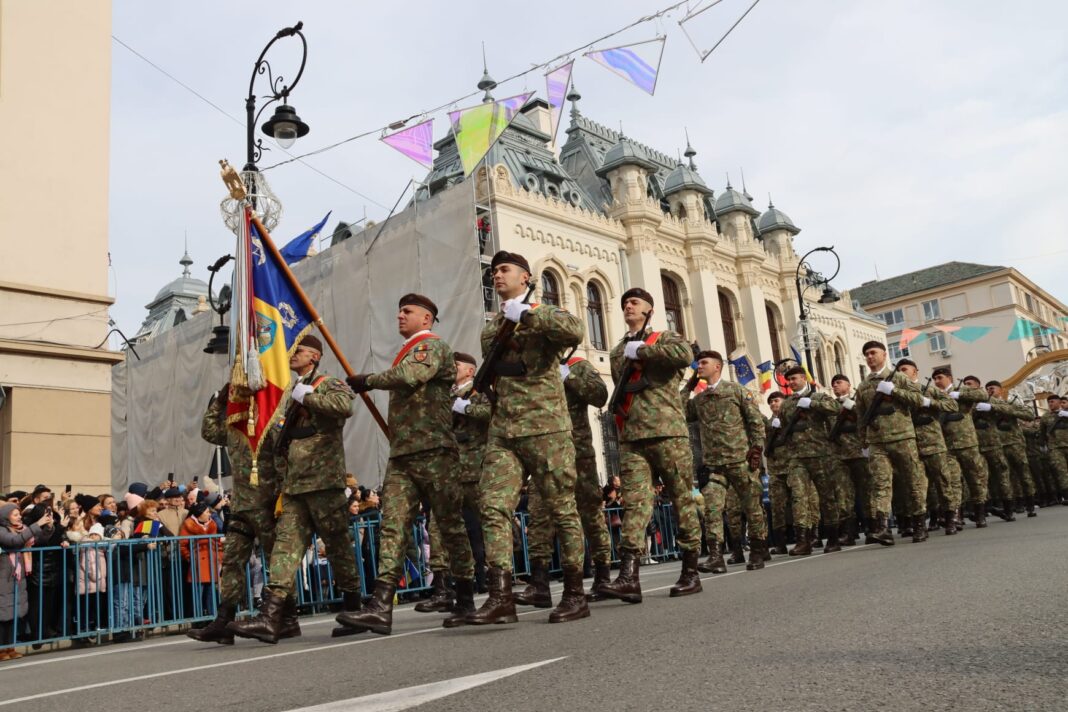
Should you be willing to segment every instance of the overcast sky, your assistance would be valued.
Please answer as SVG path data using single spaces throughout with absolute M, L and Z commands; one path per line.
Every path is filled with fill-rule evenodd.
M 577 60 L 574 74 L 584 114 L 674 156 L 688 127 L 700 173 L 718 193 L 729 177 L 739 187 L 741 167 L 759 210 L 767 206 L 768 193 L 802 230 L 795 248 L 835 245 L 843 260 L 839 289 L 952 260 L 1013 266 L 1067 303 L 1065 197 L 1068 193 L 1068 4 L 1062 1 L 764 0 L 703 65 L 678 26 L 679 12 L 658 23 L 646 23 L 599 47 L 668 36 L 655 97 L 650 97 L 586 58 Z M 177 276 L 186 234 L 195 275 L 207 280 L 206 265 L 233 249 L 233 238 L 220 221 L 218 205 L 224 193 L 216 161 L 244 162 L 243 106 L 253 62 L 276 30 L 303 19 L 310 48 L 306 73 L 290 100 L 312 131 L 290 151 L 301 154 L 472 92 L 482 71 L 480 41 L 485 40 L 491 74 L 499 80 L 664 8 L 670 1 L 494 3 L 457 0 L 448 3 L 216 2 L 149 3 L 113 0 L 113 34 L 243 122 L 235 123 L 117 44 L 112 47 L 110 226 L 115 322 L 132 336 L 159 288 Z M 422 168 L 370 136 L 307 160 L 346 188 L 296 162 L 266 173 L 286 208 L 275 238 L 283 243 L 334 210 L 333 219 L 383 218 L 410 178 L 426 175 Z M 694 31 L 699 45 L 709 48 L 751 0 L 723 0 Z M 270 53 L 277 73 L 293 76 L 299 42 L 284 39 Z M 538 72 L 496 90 L 499 99 L 529 88 L 544 97 L 544 77 Z M 286 157 L 276 149 L 260 160 L 263 167 Z M 438 114 L 434 139 L 445 136 L 445 114 Z

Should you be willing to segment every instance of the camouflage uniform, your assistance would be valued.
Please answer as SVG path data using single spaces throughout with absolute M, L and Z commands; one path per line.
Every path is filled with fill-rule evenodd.
M 762 489 L 759 474 L 749 469 L 747 455 L 750 449 L 762 447 L 765 435 L 763 419 L 750 391 L 743 386 L 721 378 L 717 384 L 711 385 L 686 403 L 687 420 L 699 422 L 702 451 L 702 463 L 709 475 L 709 482 L 701 489 L 706 502 L 723 503 L 728 484 L 737 496 L 737 505 L 745 514 L 751 536 L 760 540 L 767 540 L 767 527 L 762 504 Z M 715 517 L 710 513 L 708 518 L 714 531 L 718 529 L 718 537 L 722 542 L 722 519 Z M 741 524 L 738 518 L 731 535 L 739 534 L 735 541 L 740 540 Z
M 977 435 L 971 415 L 974 405 L 989 400 L 985 390 L 962 386 L 958 391 L 957 401 L 959 413 L 946 413 L 941 419 L 941 425 L 948 452 L 959 464 L 962 475 L 962 500 L 964 486 L 967 488 L 968 499 L 973 505 L 986 503 L 988 496 L 988 484 L 989 474 L 986 462 L 979 449 Z
M 842 419 L 842 424 L 839 428 L 837 440 L 832 445 L 837 456 L 833 465 L 841 492 L 842 518 L 846 519 L 855 516 L 856 501 L 860 501 L 862 517 L 869 518 L 873 517 L 870 494 L 870 474 L 868 459 L 864 456 L 858 433 L 857 421 L 859 417 L 855 402 L 850 409 L 843 404 L 838 417 Z M 846 398 L 839 398 L 840 404 Z
M 590 548 L 590 557 L 594 564 L 608 565 L 611 560 L 611 550 L 607 525 L 603 510 L 602 492 L 597 470 L 588 411 L 590 406 L 597 408 L 604 406 L 608 398 L 607 388 L 597 369 L 585 359 L 570 359 L 569 364 L 570 371 L 563 383 L 572 427 L 572 437 L 576 453 L 576 467 L 577 473 L 575 498 L 583 529 Z M 552 552 L 553 529 L 548 512 L 538 491 L 534 488 L 528 497 L 528 552 L 531 560 L 550 561 Z
M 929 483 L 933 483 L 940 505 L 932 508 L 944 511 L 956 511 L 961 503 L 961 471 L 956 459 L 950 456 L 940 422 L 941 415 L 960 412 L 957 402 L 937 388 L 928 388 L 920 394 L 930 405 L 915 410 L 912 416 L 919 453 Z M 919 385 L 915 389 L 920 392 Z
M 584 555 L 583 535 L 575 501 L 575 448 L 571 435 L 571 423 L 558 363 L 562 351 L 578 344 L 584 334 L 581 320 L 567 312 L 551 305 L 537 305 L 524 314 L 498 367 L 495 390 L 497 399 L 492 412 L 480 484 L 481 514 L 488 566 L 512 572 L 512 522 L 525 476 L 529 476 L 547 506 L 556 529 L 564 565 L 581 569 Z M 499 314 L 484 327 L 481 336 L 483 355 L 487 354 L 497 332 L 507 320 Z
M 678 523 L 677 541 L 682 552 L 700 552 L 701 530 L 692 488 L 693 458 L 682 400 L 679 393 L 682 370 L 691 363 L 692 349 L 680 335 L 671 331 L 662 331 L 654 344 L 644 344 L 639 350 L 641 377 L 646 385 L 633 394 L 632 401 L 619 433 L 621 482 L 624 505 L 623 531 L 621 548 L 625 552 L 640 556 L 644 549 L 646 527 L 651 518 L 654 498 L 653 479 L 660 478 L 667 498 L 672 502 Z M 627 362 L 624 351 L 627 339 L 623 339 L 612 349 L 610 356 L 613 380 L 618 384 Z M 648 330 L 644 336 L 647 341 L 653 332 Z
M 1029 465 L 1036 490 L 1036 496 L 1041 498 L 1043 502 L 1050 500 L 1056 495 L 1058 489 L 1050 468 L 1046 449 L 1042 442 L 1040 419 L 1036 417 L 1021 424 L 1021 428 L 1025 438 Z
M 890 397 L 882 399 L 869 423 L 860 422 L 858 426 L 860 441 L 869 451 L 869 466 L 871 474 L 871 507 L 877 518 L 882 518 L 890 511 L 893 476 L 896 471 L 910 486 L 912 516 L 924 515 L 926 506 L 926 480 L 919 457 L 910 410 L 923 402 L 917 390 L 909 387 L 910 380 L 902 372 L 896 372 L 892 379 L 894 390 Z M 870 373 L 857 388 L 855 407 L 862 420 L 877 393 L 877 386 L 888 374 L 891 367 L 886 364 L 880 373 Z
M 344 491 L 346 471 L 342 434 L 345 422 L 352 414 L 353 393 L 343 381 L 327 375 L 299 405 L 291 400 L 292 387 L 299 382 L 314 384 L 319 378 L 314 371 L 303 378 L 292 380 L 282 399 L 289 419 L 283 436 L 291 439 L 279 456 L 285 463 L 285 474 L 282 489 L 282 511 L 277 523 L 270 568 L 269 587 L 284 597 L 294 592 L 296 574 L 311 543 L 313 530 L 324 544 L 339 591 L 352 593 L 360 590 L 360 580 L 356 564 L 354 539 L 348 516 Z
M 801 470 L 792 466 L 789 451 L 780 448 L 771 456 L 765 456 L 769 478 L 772 526 L 778 530 L 786 527 L 786 512 L 788 500 L 790 501 L 793 526 L 807 528 L 816 527 L 819 520 L 819 500 L 815 488 Z M 770 418 L 765 418 L 767 441 L 774 436 L 776 429 L 772 428 Z
M 459 476 L 460 462 L 452 430 L 451 389 L 456 373 L 452 349 L 433 333 L 417 343 L 410 341 L 389 370 L 367 376 L 367 387 L 390 391 L 388 422 L 392 435 L 389 459 L 383 483 L 383 502 L 378 574 L 379 581 L 395 586 L 403 569 L 406 542 L 422 501 L 430 502 L 432 520 L 436 522 L 449 555 L 451 574 L 458 579 L 473 579 L 474 561 L 460 511 L 462 497 Z
M 1026 440 L 1020 426 L 1020 421 L 1027 422 L 1033 418 L 1033 411 L 1020 403 L 1009 402 L 999 398 L 991 398 L 993 412 L 997 414 L 996 425 L 1001 443 L 1008 462 L 1012 490 L 1010 496 L 1016 499 L 1033 498 L 1035 493 L 1035 484 L 1031 474 L 1027 454 Z
M 274 511 L 282 481 L 275 469 L 272 453 L 277 432 L 270 430 L 264 433 L 260 456 L 257 461 L 258 485 L 254 487 L 249 481 L 252 463 L 247 437 L 226 424 L 226 398 L 216 398 L 210 403 L 202 421 L 201 435 L 204 440 L 215 445 L 226 446 L 231 466 L 232 485 L 231 512 L 225 539 L 220 575 L 220 604 L 239 605 L 246 597 L 246 567 L 257 539 L 265 555 L 269 557 L 274 543 L 275 521 Z
M 1013 493 L 1009 462 L 1003 449 L 1002 441 L 997 428 L 998 415 L 995 409 L 983 412 L 973 409 L 971 414 L 978 439 L 979 449 L 986 462 L 989 474 L 988 483 L 990 499 L 1013 499 Z M 1000 399 L 989 398 L 992 409 Z
M 847 507 L 831 460 L 828 456 L 829 444 L 830 419 L 836 416 L 842 405 L 830 394 L 816 392 L 810 386 L 804 394 L 795 393 L 787 397 L 783 402 L 779 417 L 784 431 L 793 418 L 798 419 L 789 439 L 781 444 L 789 448 L 792 466 L 813 483 L 818 491 L 820 512 L 826 526 L 837 527 L 842 513 Z M 802 397 L 811 398 L 810 408 L 802 409 L 798 404 Z
M 1043 415 L 1040 420 L 1042 442 L 1046 445 L 1050 466 L 1056 478 L 1057 485 L 1062 496 L 1068 495 L 1068 417 L 1061 417 L 1058 412 L 1051 412 Z

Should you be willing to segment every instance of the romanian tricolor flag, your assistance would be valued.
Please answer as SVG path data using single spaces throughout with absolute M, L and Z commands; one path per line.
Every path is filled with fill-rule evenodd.
M 807 380 L 810 384 L 815 382 L 811 373 L 808 368 L 799 351 L 792 345 L 790 347 L 794 359 L 805 371 Z
M 275 256 L 275 251 L 266 247 L 264 238 L 248 220 L 249 215 L 246 208 L 247 262 L 247 275 L 250 310 L 247 319 L 249 329 L 248 340 L 257 356 L 264 386 L 252 394 L 252 401 L 231 397 L 227 410 L 227 421 L 247 435 L 254 458 L 258 453 L 264 432 L 282 418 L 282 400 L 291 380 L 289 360 L 301 338 L 311 329 L 313 321 Z M 238 357 L 235 372 L 243 359 Z M 252 427 L 248 428 L 251 415 Z
M 139 524 L 134 531 L 134 534 L 153 537 L 158 537 L 161 526 L 159 521 L 146 519 Z
M 771 388 L 773 380 L 774 364 L 771 360 L 760 363 L 757 367 L 760 390 L 761 393 L 768 392 Z

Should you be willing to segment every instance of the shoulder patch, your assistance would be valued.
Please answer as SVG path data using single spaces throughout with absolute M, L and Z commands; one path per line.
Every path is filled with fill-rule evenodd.
M 412 353 L 414 360 L 421 363 L 426 361 L 430 352 L 430 345 L 427 341 L 423 341 L 416 346 Z
M 750 401 L 750 403 L 753 399 L 753 395 L 752 392 L 747 389 L 746 389 L 744 397 L 746 401 Z

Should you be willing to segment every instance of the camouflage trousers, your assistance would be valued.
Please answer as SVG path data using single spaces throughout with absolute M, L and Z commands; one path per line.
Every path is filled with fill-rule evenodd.
M 1032 477 L 1025 447 L 1017 444 L 1002 448 L 1008 462 L 1013 495 L 1017 499 L 1035 496 L 1035 483 Z
M 812 527 L 817 525 L 819 520 L 819 498 L 815 487 L 804 474 L 792 469 L 785 472 L 770 474 L 769 491 L 770 491 L 772 526 L 776 528 L 785 528 L 787 524 L 786 513 L 788 503 L 790 503 L 793 525 L 799 527 Z
M 378 564 L 378 580 L 396 586 L 403 570 L 405 555 L 411 528 L 418 515 L 421 501 L 429 501 L 432 519 L 440 529 L 445 549 L 449 550 L 450 572 L 456 579 L 472 579 L 474 575 L 474 561 L 469 540 L 461 517 L 462 491 L 458 478 L 459 464 L 457 451 L 447 448 L 436 448 L 431 450 L 389 458 L 383 484 L 383 501 Z
M 933 511 L 955 510 L 960 507 L 962 498 L 962 475 L 960 466 L 955 458 L 946 451 L 920 456 L 929 485 L 928 510 Z
M 962 489 L 966 487 L 968 496 L 967 501 L 973 504 L 986 502 L 989 495 L 988 491 L 989 475 L 986 461 L 980 452 L 977 446 L 950 450 L 948 454 L 958 463 L 962 474 Z
M 1012 499 L 1013 495 L 1012 483 L 1009 462 L 1001 448 L 981 451 L 986 462 L 989 475 L 988 483 L 989 491 L 989 498 L 993 500 Z
M 582 568 L 584 554 L 583 534 L 575 500 L 576 475 L 574 445 L 570 431 L 515 438 L 491 437 L 487 444 L 479 486 L 482 524 L 486 550 L 487 565 L 509 571 L 513 570 L 513 543 L 512 524 L 525 476 L 529 476 L 532 486 L 545 503 L 560 544 L 562 564 L 566 567 Z
M 271 552 L 269 588 L 286 596 L 294 593 L 296 575 L 311 543 L 313 532 L 322 541 L 339 590 L 343 592 L 356 592 L 360 590 L 360 579 L 356 563 L 354 538 L 347 511 L 344 490 L 330 489 L 293 495 L 282 494 L 282 511 L 275 528 L 275 542 Z
M 611 550 L 606 518 L 604 512 L 601 486 L 597 471 L 595 458 L 581 458 L 576 463 L 577 474 L 575 492 L 575 499 L 583 530 L 590 549 L 590 557 L 594 564 L 609 565 L 611 560 Z M 552 544 L 555 532 L 548 509 L 538 491 L 534 489 L 528 495 L 528 553 L 531 561 L 550 561 L 552 554 Z
M 744 461 L 717 467 L 715 472 L 701 491 L 704 497 L 706 526 L 711 534 L 717 537 L 718 541 L 723 542 L 723 509 L 727 508 L 729 519 L 732 507 L 737 513 L 731 527 L 732 539 L 743 536 L 740 514 L 745 514 L 750 536 L 757 539 L 766 540 L 768 528 L 762 504 L 762 488 L 759 471 L 750 469 Z M 729 486 L 732 495 L 727 495 Z
M 1050 447 L 1048 453 L 1050 467 L 1055 475 L 1057 486 L 1061 492 L 1068 491 L 1068 448 Z
M 791 467 L 812 482 L 818 492 L 819 500 L 819 511 L 825 525 L 836 525 L 840 519 L 841 513 L 845 507 L 843 493 L 838 485 L 838 481 L 832 464 L 824 458 L 810 457 L 791 459 Z
M 871 474 L 871 505 L 873 513 L 885 515 L 891 511 L 892 491 L 895 475 L 899 477 L 909 495 L 907 504 L 912 511 L 903 512 L 908 516 L 917 516 L 926 512 L 926 481 L 914 437 L 902 440 L 884 443 L 872 443 L 869 448 L 869 467 Z
M 264 566 L 269 567 L 269 559 L 274 543 L 276 522 L 274 514 L 274 510 L 277 493 L 273 492 L 263 498 L 261 507 L 232 511 L 227 527 L 220 573 L 220 602 L 231 605 L 238 605 L 246 601 L 246 566 L 250 558 L 257 540 L 265 556 Z
M 1036 496 L 1046 497 L 1050 497 L 1056 494 L 1058 490 L 1055 477 L 1050 466 L 1046 453 L 1028 451 L 1028 457 L 1030 468 L 1036 491 Z
M 624 506 L 621 549 L 625 552 L 641 555 L 644 550 L 646 528 L 652 516 L 654 501 L 653 480 L 658 477 L 664 486 L 664 494 L 672 503 L 678 524 L 677 542 L 681 551 L 700 551 L 701 531 L 693 489 L 693 456 L 688 437 L 665 437 L 620 443 L 620 475 Z
M 840 515 L 840 521 L 857 516 L 856 505 L 858 498 L 861 506 L 860 517 L 872 518 L 870 491 L 870 481 L 871 477 L 868 459 L 862 457 L 843 460 L 838 460 L 832 465 L 840 491 L 840 504 L 842 508 Z
M 442 571 L 448 569 L 450 559 L 447 547 L 443 539 L 437 517 L 432 516 L 429 529 L 430 553 L 428 564 L 431 571 Z M 461 482 L 461 512 L 473 512 L 476 516 L 480 509 L 477 481 Z M 473 533 L 468 529 L 468 535 L 469 541 Z M 474 554 L 474 545 L 471 550 Z M 480 530 L 477 535 L 481 536 Z

